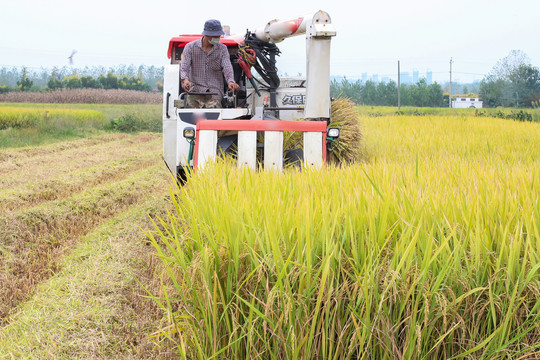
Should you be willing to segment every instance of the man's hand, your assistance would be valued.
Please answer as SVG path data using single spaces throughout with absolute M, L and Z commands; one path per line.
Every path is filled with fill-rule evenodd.
M 192 83 L 188 80 L 190 79 L 183 79 L 182 84 L 182 86 L 184 90 L 189 92 L 190 91 L 192 87 Z
M 228 83 L 228 87 L 233 93 L 239 89 L 239 85 L 232 81 Z

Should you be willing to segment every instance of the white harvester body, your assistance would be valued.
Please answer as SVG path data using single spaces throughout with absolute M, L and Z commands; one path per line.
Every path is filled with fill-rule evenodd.
M 169 44 L 169 54 L 172 63 L 165 66 L 163 88 L 163 157 L 170 171 L 179 176 L 188 167 L 201 168 L 210 160 L 214 159 L 220 150 L 221 134 L 234 134 L 239 166 L 256 167 L 256 153 L 258 148 L 264 149 L 264 169 L 283 169 L 283 131 L 303 131 L 303 161 L 306 166 L 322 166 L 326 160 L 326 126 L 330 117 L 330 40 L 336 33 L 329 15 L 322 10 L 314 14 L 287 21 L 273 20 L 249 33 L 255 39 L 273 44 L 292 36 L 306 34 L 306 78 L 279 78 L 279 86 L 255 88 L 248 86 L 245 71 L 238 66 L 234 67 L 235 77 L 241 88 L 235 97 L 229 97 L 224 108 L 189 109 L 186 96 L 181 87 L 180 66 L 181 54 L 186 43 L 198 39 L 202 35 L 186 35 L 172 38 Z M 250 43 L 246 34 L 221 37 L 221 42 L 228 46 L 232 61 L 239 47 Z M 185 137 L 186 131 L 195 137 Z M 264 138 L 264 144 L 259 143 L 260 138 Z M 299 122 L 298 119 L 313 120 Z

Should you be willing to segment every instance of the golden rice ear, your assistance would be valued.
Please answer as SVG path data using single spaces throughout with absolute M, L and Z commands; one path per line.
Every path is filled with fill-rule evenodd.
M 337 141 L 333 143 L 333 149 L 332 158 L 335 163 L 342 164 L 352 163 L 360 161 L 365 157 L 362 144 L 362 136 L 360 126 L 360 115 L 356 108 L 356 105 L 348 98 L 339 98 L 331 102 L 331 117 L 329 126 L 339 128 L 340 130 L 340 136 Z
M 332 162 L 338 164 L 349 164 L 362 161 L 366 158 L 363 146 L 360 125 L 360 115 L 354 102 L 348 98 L 339 98 L 331 102 L 331 117 L 329 127 L 335 127 L 340 129 L 340 136 L 338 140 L 333 143 Z M 296 148 L 302 148 L 302 132 L 284 132 L 284 150 L 290 150 Z M 303 121 L 303 119 L 293 119 L 297 121 Z

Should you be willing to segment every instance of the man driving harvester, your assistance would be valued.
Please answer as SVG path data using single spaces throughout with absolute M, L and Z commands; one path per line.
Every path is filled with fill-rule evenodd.
M 224 94 L 224 87 L 223 78 L 224 76 L 230 90 L 234 92 L 239 89 L 239 85 L 234 82 L 234 75 L 227 47 L 219 42 L 221 37 L 224 33 L 220 21 L 216 20 L 207 20 L 205 24 L 202 38 L 191 42 L 185 45 L 180 69 L 180 73 L 182 80 L 182 86 L 184 90 L 195 94 L 188 96 L 188 105 L 193 108 L 216 108 L 221 107 L 221 100 Z M 210 93 L 207 95 L 200 93 Z

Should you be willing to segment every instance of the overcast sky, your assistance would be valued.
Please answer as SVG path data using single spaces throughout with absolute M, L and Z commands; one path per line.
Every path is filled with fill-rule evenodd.
M 169 39 L 179 34 L 201 33 L 205 19 L 215 18 L 230 26 L 233 33 L 243 33 L 247 28 L 254 29 L 273 19 L 287 20 L 321 10 L 329 12 L 338 35 L 332 40 L 331 75 L 345 75 L 352 79 L 358 78 L 364 73 L 397 78 L 397 61 L 401 60 L 401 71 L 410 73 L 417 69 L 422 77 L 428 71 L 432 71 L 434 80 L 441 82 L 449 80 L 449 58 L 453 58 L 453 80 L 463 82 L 479 80 L 492 69 L 496 62 L 514 49 L 521 50 L 527 54 L 534 66 L 540 66 L 540 0 L 485 0 L 451 1 L 428 0 L 328 1 L 296 1 L 286 0 L 229 2 L 221 0 L 175 1 L 157 0 L 147 1 L 133 0 L 129 1 L 97 0 L 83 2 L 62 0 L 0 0 L 0 66 L 59 67 L 69 65 L 68 56 L 76 49 L 74 67 L 101 65 L 107 67 L 124 64 L 161 66 L 169 62 L 166 55 Z M 279 71 L 291 75 L 305 74 L 305 37 L 290 38 L 278 45 L 283 53 L 278 60 Z

